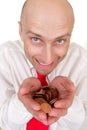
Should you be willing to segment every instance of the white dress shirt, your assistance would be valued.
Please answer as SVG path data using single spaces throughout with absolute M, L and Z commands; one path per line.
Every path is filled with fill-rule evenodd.
M 17 93 L 21 84 L 23 80 L 29 77 L 36 77 L 36 72 L 34 68 L 27 58 L 24 51 L 23 43 L 20 41 L 15 41 L 13 42 L 9 41 L 6 43 L 1 45 L 0 50 L 0 125 L 2 128 L 2 130 L 26 130 L 26 124 L 32 117 L 31 113 L 29 113 L 18 98 Z M 74 100 L 72 105 L 69 109 L 67 115 L 66 115 L 62 117 L 56 122 L 52 125 L 50 126 L 49 130 L 79 130 L 79 129 L 83 130 L 83 128 L 87 123 L 86 117 L 87 115 L 87 52 L 82 48 L 78 45 L 74 43 L 71 43 L 67 55 L 63 61 L 55 68 L 53 72 L 51 72 L 48 76 L 49 81 L 51 81 L 56 76 L 60 75 L 69 77 L 74 83 L 76 88 L 76 92 Z

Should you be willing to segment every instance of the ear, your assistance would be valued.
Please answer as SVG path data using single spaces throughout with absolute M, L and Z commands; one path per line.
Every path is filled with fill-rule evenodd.
M 22 32 L 22 26 L 20 21 L 18 21 L 19 27 L 19 34 L 21 38 Z

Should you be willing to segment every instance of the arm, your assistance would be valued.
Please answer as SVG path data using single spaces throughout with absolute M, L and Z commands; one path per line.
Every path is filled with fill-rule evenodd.
M 14 85 L 12 83 L 12 79 L 8 71 L 7 73 L 7 70 L 9 69 L 5 68 L 7 66 L 0 66 L 0 123 L 1 125 L 5 124 L 4 125 L 6 124 L 10 125 L 10 123 L 17 124 L 22 124 L 26 123 L 29 119 L 31 119 L 32 116 L 27 110 L 18 98 L 17 93 L 16 87 L 14 87 Z
M 14 125 L 12 126 L 17 126 L 17 124 L 21 126 L 22 125 L 24 125 L 27 121 L 28 123 L 28 120 L 32 118 L 31 112 L 30 114 L 29 111 L 24 107 L 23 103 L 19 100 L 18 96 L 18 92 L 20 85 L 20 77 L 16 82 L 16 77 L 14 73 L 15 72 L 15 68 L 13 68 L 13 64 L 10 56 L 5 52 L 1 51 L 1 48 L 0 51 L 0 126 L 7 126 L 13 128 L 10 126 Z M 20 73 L 18 74 L 19 76 L 20 74 Z M 17 69 L 16 72 L 17 73 Z M 18 84 L 17 82 L 18 80 Z
M 43 118 L 45 117 L 46 119 L 46 115 L 45 113 L 41 111 L 42 112 L 38 112 L 36 111 L 40 110 L 40 105 L 32 99 L 32 95 L 31 97 L 33 91 L 37 91 L 41 86 L 41 85 L 40 81 L 36 78 L 29 78 L 25 79 L 19 87 L 18 91 L 17 88 L 13 83 L 12 85 L 12 79 L 8 71 L 7 73 L 7 69 L 8 70 L 6 67 L 5 71 L 3 67 L 1 67 L 0 76 L 0 81 L 1 85 L 0 90 L 0 104 L 1 102 L 0 111 L 0 122 L 1 126 L 7 125 L 11 128 L 18 125 L 20 128 L 23 124 L 24 126 L 33 116 L 31 115 L 33 115 L 39 119 L 40 121 L 40 117 L 41 115 L 41 119 L 43 114 Z

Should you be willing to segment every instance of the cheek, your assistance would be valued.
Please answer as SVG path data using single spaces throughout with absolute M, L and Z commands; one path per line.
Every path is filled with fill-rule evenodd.
M 25 40 L 24 41 L 24 49 L 26 54 L 28 58 L 31 57 L 32 57 L 33 51 L 34 51 L 32 45 L 31 47 L 30 43 Z
M 55 50 L 57 58 L 58 58 L 61 62 L 62 58 L 63 60 L 66 55 L 68 50 L 68 46 L 66 47 L 62 47 L 58 48 Z
M 60 57 L 62 57 L 66 55 L 67 51 L 67 49 L 63 48 L 65 49 L 57 49 L 56 51 L 56 55 Z
M 41 49 L 33 45 L 29 42 L 25 42 L 24 44 L 24 48 L 25 52 L 26 53 L 28 57 L 33 57 L 38 55 L 42 52 L 40 52 Z
M 33 57 L 34 54 L 35 56 L 35 52 L 33 48 L 28 45 L 29 46 L 24 46 L 24 49 L 27 56 L 29 59 L 29 57 Z

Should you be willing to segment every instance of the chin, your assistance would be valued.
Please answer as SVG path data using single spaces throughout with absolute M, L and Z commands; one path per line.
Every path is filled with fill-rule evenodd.
M 41 69 L 43 70 L 37 69 L 38 73 L 39 73 L 43 75 L 47 75 L 53 71 L 53 69 L 50 70 L 46 69 Z

